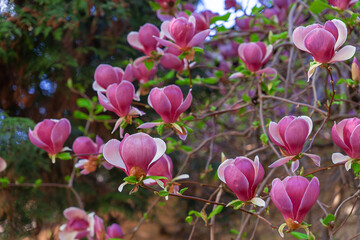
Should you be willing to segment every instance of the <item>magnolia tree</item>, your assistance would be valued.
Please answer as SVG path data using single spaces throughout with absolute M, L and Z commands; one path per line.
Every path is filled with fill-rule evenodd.
M 157 0 L 149 3 L 162 23 L 159 27 L 149 22 L 127 35 L 128 44 L 138 51 L 140 57 L 130 60 L 124 71 L 121 67 L 102 64 L 94 69 L 93 94 L 98 98 L 85 95 L 69 82 L 70 91 L 79 94 L 78 105 L 87 109 L 88 113 L 76 111 L 73 117 L 83 119 L 83 135 L 66 141 L 71 133 L 71 119 L 44 119 L 28 132 L 29 140 L 36 146 L 46 151 L 55 167 L 61 160 L 74 160 L 74 168 L 67 184 L 55 183 L 8 183 L 6 187 L 64 187 L 70 190 L 77 204 L 63 210 L 63 223 L 59 223 L 58 238 L 63 239 L 131 239 L 144 230 L 140 227 L 160 203 L 168 205 L 167 211 L 180 211 L 178 223 L 183 230 L 178 239 L 263 239 L 268 238 L 329 239 L 355 239 L 360 235 L 358 227 L 358 211 L 360 164 L 360 135 L 359 100 L 360 66 L 356 58 L 360 23 L 357 0 L 347 1 L 314 1 L 274 0 L 272 4 L 263 2 L 252 9 L 246 9 L 243 2 L 225 0 L 225 6 L 230 12 L 222 16 L 208 11 L 197 12 L 191 4 L 172 0 Z M 143 200 L 153 202 L 134 229 L 121 229 L 126 222 L 113 222 L 100 218 L 104 214 L 85 206 L 74 182 L 100 171 L 102 176 L 106 176 L 110 170 L 124 177 L 112 191 L 141 198 L 140 192 L 152 192 L 156 195 Z M 105 123 L 112 138 L 102 140 L 102 132 L 92 131 L 91 125 Z M 6 174 L 6 160 L 0 158 L 0 170 Z M 236 14 L 235 25 L 228 27 Z M 192 202 L 187 207 L 180 202 Z M 177 206 L 171 205 L 171 201 L 177 201 Z M 105 177 L 109 183 L 113 180 Z

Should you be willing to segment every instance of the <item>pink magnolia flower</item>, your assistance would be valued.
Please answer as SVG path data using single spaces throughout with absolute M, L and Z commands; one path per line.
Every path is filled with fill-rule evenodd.
M 0 157 L 0 172 L 4 171 L 6 169 L 7 165 L 6 161 L 4 159 Z
M 95 221 L 94 217 L 95 213 L 91 213 L 87 215 L 85 211 L 81 209 L 75 207 L 72 207 L 65 209 L 63 213 L 68 222 L 60 227 L 60 231 L 59 236 L 60 240 L 65 240 L 80 239 L 94 236 L 94 225 Z
M 284 218 L 289 229 L 293 230 L 299 228 L 306 215 L 310 210 L 317 200 L 320 191 L 319 186 L 319 180 L 315 177 L 309 182 L 305 177 L 299 176 L 288 176 L 282 181 L 278 178 L 274 179 L 272 183 L 272 188 L 270 193 L 271 199 L 275 205 L 277 209 L 281 212 Z
M 354 57 L 351 69 L 352 75 L 352 80 L 356 82 L 360 82 L 360 66 L 358 61 L 356 57 Z
M 130 135 L 126 134 L 124 138 L 121 142 L 115 139 L 110 140 L 109 142 L 105 144 L 103 151 L 104 158 L 112 165 L 121 169 L 129 176 L 135 176 L 139 179 L 146 176 L 149 170 L 160 158 L 164 154 L 166 149 L 166 145 L 164 141 L 158 138 L 153 138 L 148 135 L 144 133 L 135 133 L 137 134 Z
M 117 224 L 113 223 L 113 224 L 107 227 L 106 235 L 106 239 L 119 238 L 123 238 L 123 231 L 121 227 Z
M 267 63 L 272 55 L 272 49 L 273 49 L 272 45 L 267 46 L 262 42 L 253 42 L 249 43 L 242 43 L 238 48 L 238 53 L 240 58 L 245 64 L 250 71 L 258 75 L 262 75 L 263 74 L 272 76 L 271 79 L 275 78 L 277 74 L 276 70 L 272 68 L 268 68 L 260 69 L 263 65 Z M 239 77 L 239 73 L 236 73 L 232 75 L 231 74 L 230 78 L 235 78 Z
M 154 51 L 156 52 L 156 50 L 158 43 L 156 39 L 152 36 L 160 37 L 160 32 L 158 28 L 152 24 L 148 23 L 146 23 L 146 24 L 140 27 L 139 32 L 137 32 L 133 31 L 128 34 L 127 39 L 128 43 L 134 48 L 143 52 L 146 56 L 151 56 Z
M 178 56 L 177 55 L 172 53 L 167 52 L 165 53 L 164 53 L 160 59 L 160 63 L 164 68 L 169 69 L 173 69 L 179 72 L 183 71 L 183 69 L 187 66 L 187 62 L 186 59 L 180 60 Z
M 328 2 L 329 4 L 342 10 L 347 10 L 345 9 L 349 8 L 358 2 L 358 0 L 328 0 Z
M 241 30 L 247 31 L 245 30 L 251 30 L 251 24 L 253 20 L 251 17 L 244 17 L 240 18 L 237 18 L 236 21 L 236 26 Z
M 133 80 L 133 76 L 132 69 L 130 64 L 126 67 L 125 72 L 120 68 L 118 67 L 113 67 L 107 64 L 101 64 L 96 68 L 94 76 L 95 81 L 94 81 L 92 86 L 95 91 L 98 91 L 105 92 L 108 86 L 114 83 L 115 83 L 119 84 L 122 80 L 126 80 L 131 82 Z
M 96 239 L 101 240 L 101 239 L 105 239 L 105 233 L 106 235 L 105 229 L 104 222 L 103 224 L 103 219 L 99 217 L 96 215 L 94 215 L 94 231 L 96 238 Z
M 180 114 L 187 110 L 190 106 L 192 101 L 192 95 L 190 90 L 185 100 L 183 100 L 183 95 L 181 90 L 178 86 L 174 85 L 170 85 L 163 88 L 158 88 L 156 87 L 151 90 L 148 99 L 148 103 L 162 118 L 163 122 L 145 123 L 138 127 L 142 129 L 146 128 L 150 128 L 164 123 L 171 124 L 173 128 L 181 139 L 185 140 L 187 135 L 186 129 L 183 127 L 175 123 L 178 121 Z
M 317 24 L 313 24 L 306 27 L 301 26 L 295 29 L 293 33 L 293 40 L 296 47 L 303 51 L 310 53 L 313 57 L 316 62 L 316 64 L 311 65 L 308 74 L 308 78 L 310 78 L 314 72 L 317 67 L 324 63 L 332 63 L 337 62 L 344 61 L 352 57 L 355 53 L 356 49 L 354 46 L 348 45 L 339 50 L 340 47 L 345 43 L 347 36 L 347 30 L 346 26 L 342 21 L 337 19 L 330 20 L 332 21 L 327 21 L 324 26 Z
M 133 74 L 136 79 L 141 83 L 143 84 L 147 82 L 153 78 L 157 71 L 157 66 L 155 63 L 154 66 L 149 71 L 143 62 L 145 58 L 141 57 L 134 61 L 134 62 L 132 66 Z
M 213 17 L 219 15 L 216 13 L 214 13 L 209 10 L 208 10 L 197 13 L 195 12 L 191 15 L 194 16 L 196 21 L 196 25 L 195 34 L 201 32 L 205 30 L 208 30 L 211 22 L 211 20 Z
M 210 30 L 209 29 L 201 31 L 196 34 L 196 20 L 194 16 L 190 16 L 188 19 L 183 17 L 174 18 L 170 21 L 166 21 L 162 23 L 161 28 L 161 34 L 165 35 L 169 40 L 162 39 L 157 37 L 155 37 L 160 44 L 166 47 L 171 48 L 175 51 L 182 52 L 188 52 L 192 50 L 192 47 L 196 46 L 202 43 L 209 34 Z
M 278 123 L 270 122 L 269 129 L 269 137 L 272 142 L 280 147 L 282 152 L 285 157 L 278 160 L 273 163 L 268 167 L 278 167 L 292 160 L 292 171 L 296 171 L 299 165 L 299 159 L 304 155 L 310 157 L 317 166 L 320 166 L 320 157 L 314 154 L 302 153 L 303 147 L 311 132 L 313 127 L 312 121 L 309 117 L 305 116 L 298 117 L 290 116 L 286 116 L 281 119 Z
M 237 3 L 236 0 L 225 0 L 225 10 L 228 10 L 232 8 L 236 8 L 237 7 Z
M 264 16 L 269 19 L 273 18 L 275 22 L 279 24 L 280 26 L 286 20 L 287 16 L 287 12 L 286 8 L 279 8 L 276 6 L 272 8 L 267 8 L 262 12 L 263 16 Z M 265 27 L 269 27 L 269 26 L 273 28 L 273 25 L 269 25 L 265 24 Z
M 36 146 L 48 152 L 49 155 L 52 159 L 54 163 L 55 159 L 55 155 L 62 151 L 64 143 L 69 136 L 71 131 L 71 127 L 70 122 L 65 118 L 59 120 L 53 119 L 46 119 L 39 123 L 35 126 L 34 130 L 29 129 L 28 135 L 31 142 Z
M 265 204 L 264 200 L 259 201 L 259 198 L 252 200 L 255 198 L 257 186 L 262 180 L 264 176 L 264 170 L 261 164 L 260 164 L 258 156 L 256 156 L 254 162 L 248 158 L 244 157 L 237 157 L 234 159 L 227 159 L 219 166 L 218 171 L 218 175 L 219 179 L 223 182 L 235 193 L 239 200 L 246 202 L 247 201 L 251 201 L 258 204 L 256 205 L 264 206 Z
M 74 141 L 72 149 L 76 155 L 81 155 L 77 157 L 80 159 L 75 165 L 75 167 L 81 169 L 81 174 L 88 174 L 91 172 L 95 171 L 98 165 L 98 157 L 102 152 L 103 145 L 103 141 L 100 137 L 96 136 L 96 143 L 95 143 L 88 137 L 87 137 L 81 136 L 83 137 L 79 137 Z M 103 166 L 108 169 L 112 169 L 112 165 L 108 164 L 107 162 L 103 162 Z M 88 155 L 85 154 L 90 154 Z
M 294 0 L 274 0 L 273 2 L 274 6 L 275 6 L 281 9 L 281 8 L 288 9 L 290 5 L 290 4 L 294 2 Z
M 332 159 L 333 163 L 345 163 L 346 170 L 349 170 L 353 161 L 356 160 L 360 160 L 360 118 L 353 118 L 345 119 L 336 124 L 336 122 L 332 128 L 332 137 L 335 144 L 344 150 L 347 155 L 346 157 L 340 153 L 332 153 Z
M 145 114 L 136 108 L 131 106 L 132 100 L 136 97 L 135 93 L 135 89 L 132 83 L 124 80 L 118 84 L 113 84 L 109 85 L 106 91 L 106 98 L 102 92 L 98 91 L 98 98 L 100 103 L 105 109 L 115 113 L 120 117 L 116 123 L 112 133 L 119 127 L 122 122 L 128 120 L 126 119 L 135 116 L 140 116 Z M 123 130 L 120 126 L 120 135 L 122 138 Z
M 220 53 L 223 57 L 225 59 L 236 57 L 237 55 L 236 51 L 234 51 L 234 49 L 238 49 L 239 45 L 239 44 L 231 40 L 224 43 L 218 45 L 218 50 L 219 48 Z M 221 61 L 220 64 L 221 65 L 223 61 Z

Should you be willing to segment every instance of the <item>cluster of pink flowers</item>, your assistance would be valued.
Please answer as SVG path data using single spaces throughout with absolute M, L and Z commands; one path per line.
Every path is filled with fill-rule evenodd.
M 81 239 L 85 238 L 92 239 L 95 237 L 95 239 L 104 239 L 123 238 L 123 233 L 122 229 L 119 225 L 114 223 L 105 229 L 105 227 L 102 219 L 94 213 L 85 214 L 87 213 L 83 210 L 75 207 L 72 207 L 65 209 L 63 213 L 68 222 L 60 227 L 59 236 L 60 240 L 70 240 Z

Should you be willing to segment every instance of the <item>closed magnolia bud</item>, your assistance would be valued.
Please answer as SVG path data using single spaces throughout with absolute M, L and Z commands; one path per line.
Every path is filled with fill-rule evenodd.
M 266 64 L 272 55 L 272 45 L 267 46 L 262 42 L 255 42 L 257 43 L 251 42 L 253 43 L 242 43 L 238 48 L 238 53 L 240 58 L 251 72 L 256 72 L 265 64 Z
M 106 161 L 115 166 L 121 169 L 129 176 L 136 176 L 138 180 L 141 177 L 145 177 L 149 170 L 160 158 L 164 154 L 166 149 L 166 145 L 164 141 L 158 138 L 153 138 L 148 135 L 144 133 L 135 133 L 137 134 L 130 135 L 126 134 L 124 138 L 121 142 L 115 139 L 113 139 L 106 143 L 103 150 L 103 154 Z
M 358 0 L 328 0 L 328 2 L 329 4 L 342 10 L 345 10 L 358 2 Z
M 36 146 L 46 151 L 51 156 L 55 155 L 61 151 L 66 140 L 69 136 L 71 131 L 71 127 L 70 122 L 65 118 L 59 120 L 51 119 L 46 119 L 39 123 L 35 126 L 34 130 L 29 129 L 28 135 L 31 142 Z
M 7 165 L 6 161 L 4 159 L 0 157 L 0 172 L 4 171 L 6 169 Z
M 123 238 L 123 231 L 121 227 L 117 224 L 113 223 L 113 224 L 107 227 L 106 235 L 106 239 L 119 238 Z
M 144 63 L 142 58 L 137 58 L 139 59 L 135 60 L 132 66 L 133 73 L 134 77 L 135 78 L 141 83 L 145 83 L 152 79 L 154 79 L 153 78 L 157 71 L 157 66 L 155 63 L 154 66 L 150 69 L 148 69 Z
M 192 100 L 192 95 L 190 90 L 185 100 L 183 100 L 183 95 L 181 90 L 178 86 L 174 85 L 170 85 L 163 88 L 153 88 L 150 92 L 148 99 L 148 104 L 161 116 L 162 120 L 166 123 L 173 123 L 177 121 L 181 113 L 185 111 L 190 107 Z
M 278 178 L 274 179 L 272 183 L 272 188 L 270 193 L 271 199 L 275 205 L 277 209 L 281 212 L 287 225 L 289 229 L 293 230 L 299 228 L 306 215 L 310 210 L 317 200 L 320 191 L 318 178 L 314 177 L 310 182 L 304 177 L 300 176 L 290 176 L 292 177 L 287 177 L 282 181 Z
M 228 187 L 235 193 L 239 200 L 244 201 L 249 201 L 255 197 L 256 191 L 258 185 L 264 177 L 264 170 L 262 166 L 259 161 L 259 159 L 256 155 L 254 162 L 248 158 L 244 157 L 238 157 L 234 159 L 228 159 L 221 164 L 218 169 L 218 176 L 221 181 L 227 184 Z
M 359 81 L 360 83 L 360 66 L 356 57 L 354 57 L 351 68 L 352 76 L 352 80 L 358 83 Z

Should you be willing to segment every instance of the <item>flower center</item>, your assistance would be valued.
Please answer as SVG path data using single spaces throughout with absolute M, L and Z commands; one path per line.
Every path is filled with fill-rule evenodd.
M 143 178 L 146 177 L 146 172 L 141 168 L 137 166 L 135 166 L 131 168 L 129 174 L 129 176 L 136 176 L 137 180 L 139 180 L 142 176 Z
M 297 221 L 290 218 L 289 218 L 285 220 L 287 226 L 290 230 L 294 230 L 299 228 L 301 227 L 301 223 L 297 222 Z

